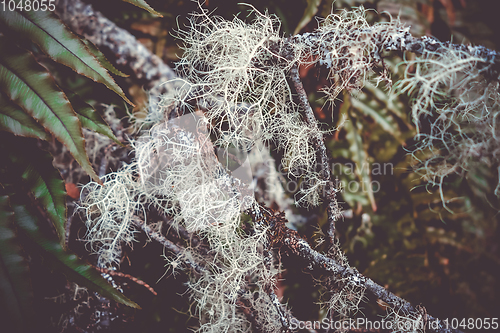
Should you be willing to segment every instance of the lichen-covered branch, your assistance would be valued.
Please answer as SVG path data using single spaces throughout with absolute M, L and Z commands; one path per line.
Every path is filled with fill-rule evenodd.
M 425 53 L 437 55 L 443 55 L 451 51 L 467 54 L 470 56 L 480 59 L 483 63 L 483 69 L 487 70 L 488 75 L 494 79 L 498 80 L 500 71 L 500 53 L 480 45 L 476 46 L 460 44 L 455 44 L 447 41 L 442 42 L 430 36 L 415 37 L 411 35 L 409 27 L 399 27 L 396 25 L 386 25 L 387 29 L 382 25 L 365 28 L 358 28 L 354 27 L 349 31 L 344 31 L 340 34 L 334 31 L 325 33 L 324 30 L 318 29 L 318 31 L 297 35 L 289 38 L 289 43 L 303 43 L 317 50 L 323 50 L 323 53 L 315 52 L 320 58 L 320 64 L 324 64 L 328 67 L 331 63 L 329 59 L 328 51 L 330 48 L 329 44 L 333 44 L 338 43 L 341 39 L 343 43 L 351 41 L 354 43 L 359 42 L 359 36 L 369 36 L 370 42 L 374 45 L 372 57 L 377 60 L 382 60 L 382 51 L 396 51 L 403 52 L 405 51 L 421 55 Z
M 115 60 L 118 65 L 130 68 L 135 76 L 136 82 L 143 85 L 145 89 L 149 91 L 152 96 L 159 96 L 165 93 L 171 88 L 171 84 L 163 84 L 166 82 L 175 78 L 176 73 L 157 56 L 153 54 L 130 33 L 126 30 L 119 27 L 113 22 L 104 16 L 99 12 L 94 10 L 92 6 L 79 0 L 58 0 L 57 5 L 57 11 L 60 17 L 71 29 L 79 34 L 83 35 L 97 46 L 97 47 L 110 50 L 115 56 Z
M 343 266 L 333 259 L 326 256 L 312 249 L 308 242 L 301 238 L 296 231 L 289 229 L 285 226 L 286 220 L 283 213 L 276 213 L 272 215 L 265 214 L 264 220 L 268 222 L 270 226 L 270 233 L 277 248 L 283 245 L 292 253 L 302 258 L 315 269 L 327 272 L 339 279 L 347 279 L 347 283 L 356 286 L 364 288 L 376 297 L 390 306 L 395 313 L 403 314 L 405 316 L 418 316 L 419 312 L 412 304 L 389 291 L 372 280 L 362 275 L 354 268 Z M 460 333 L 460 330 L 448 328 L 438 319 L 426 314 L 421 320 L 426 326 L 430 332 L 443 333 Z
M 313 131 L 317 133 L 315 137 L 313 138 L 315 147 L 320 159 L 321 171 L 321 175 L 325 183 L 324 195 L 327 201 L 328 222 L 330 226 L 330 230 L 329 235 L 333 245 L 333 240 L 336 228 L 335 224 L 340 216 L 340 211 L 336 197 L 337 190 L 334 186 L 331 176 L 329 159 L 327 155 L 327 150 L 324 141 L 323 136 L 319 130 L 317 122 L 308 100 L 307 94 L 301 82 L 297 64 L 290 69 L 290 76 L 298 95 L 299 103 L 304 112 L 306 121 L 307 124 L 312 127 Z

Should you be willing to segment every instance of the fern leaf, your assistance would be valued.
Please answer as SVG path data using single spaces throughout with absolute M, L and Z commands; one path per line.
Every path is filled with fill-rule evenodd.
M 0 89 L 15 103 L 21 107 L 66 146 L 79 164 L 94 180 L 100 181 L 90 163 L 85 149 L 80 122 L 66 96 L 58 87 L 48 71 L 36 61 L 32 54 L 8 43 L 5 37 L 0 37 L 0 73 Z
M 128 104 L 133 105 L 127 98 L 121 89 L 84 43 L 65 26 L 54 13 L 47 11 L 5 11 L 0 13 L 0 22 L 5 24 L 8 29 L 17 36 L 26 37 L 30 39 L 34 42 L 52 59 L 71 68 L 80 74 L 88 77 L 95 81 L 103 84 L 123 98 Z

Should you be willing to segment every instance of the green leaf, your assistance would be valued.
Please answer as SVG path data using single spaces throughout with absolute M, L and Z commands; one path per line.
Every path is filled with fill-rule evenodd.
M 408 117 L 404 110 L 405 107 L 401 101 L 395 100 L 394 96 L 390 95 L 390 92 L 385 92 L 381 90 L 381 89 L 367 80 L 364 84 L 363 90 L 370 92 L 373 95 L 367 98 L 371 98 L 375 97 L 379 103 L 383 104 L 384 108 L 385 108 L 392 113 L 401 119 L 408 127 L 412 126 L 408 122 Z
M 129 3 L 130 3 L 147 11 L 150 12 L 150 13 L 160 17 L 162 17 L 164 16 L 157 12 L 151 7 L 143 0 L 122 0 Z
M 346 138 L 350 146 L 349 150 L 351 154 L 351 159 L 355 162 L 356 166 L 355 172 L 358 175 L 361 182 L 360 187 L 363 191 L 370 201 L 373 211 L 377 211 L 377 208 L 372 187 L 372 182 L 370 174 L 370 168 L 368 158 L 368 154 L 363 144 L 363 140 L 358 130 L 353 122 L 353 119 L 350 115 L 349 108 L 350 110 L 352 100 L 348 94 L 344 92 L 344 102 L 341 108 L 341 113 L 347 114 L 349 118 L 343 125 L 345 130 L 347 131 Z
M 298 24 L 293 34 L 295 35 L 299 33 L 311 20 L 318 11 L 319 6 L 321 2 L 321 0 L 307 0 L 308 4 L 301 19 Z
M 20 106 L 65 145 L 80 165 L 94 180 L 99 181 L 98 177 L 91 165 L 85 150 L 84 140 L 81 129 L 81 125 L 65 94 L 61 91 L 50 74 L 44 67 L 37 63 L 34 57 L 28 52 L 9 44 L 4 37 L 0 36 L 0 81 L 0 89 L 15 103 Z
M 104 135 L 108 137 L 120 145 L 123 146 L 123 145 L 116 137 L 111 129 L 98 112 L 90 105 L 85 102 L 81 97 L 74 93 L 66 90 L 66 95 L 70 101 L 83 127 L 87 128 L 96 132 Z
M 38 247 L 46 260 L 64 273 L 68 279 L 99 293 L 104 296 L 131 307 L 136 308 L 141 308 L 136 303 L 132 301 L 113 287 L 91 266 L 86 263 L 75 255 L 64 251 L 60 244 L 47 238 L 40 231 L 35 219 L 24 205 L 12 205 L 17 224 Z
M 81 40 L 89 50 L 105 69 L 116 75 L 123 77 L 129 77 L 129 75 L 125 74 L 117 69 L 113 66 L 99 49 L 90 41 L 82 37 Z
M 0 130 L 8 131 L 16 135 L 23 136 L 32 137 L 44 140 L 48 140 L 50 136 L 44 129 L 44 128 L 22 109 L 11 101 L 5 94 L 0 92 Z
M 53 159 L 51 155 L 38 150 L 31 155 L 26 164 L 21 165 L 23 168 L 22 178 L 33 195 L 42 205 L 53 224 L 59 237 L 60 242 L 64 247 L 65 241 L 66 207 L 66 196 L 65 185 L 58 171 L 53 167 L 52 162 Z
M 9 162 L 6 173 L 4 183 L 12 183 L 17 192 L 28 191 L 31 193 L 32 197 L 36 199 L 47 216 L 51 221 L 58 235 L 61 244 L 64 246 L 65 242 L 66 202 L 66 196 L 65 185 L 58 170 L 54 168 L 52 164 L 53 158 L 49 153 L 45 152 L 38 148 L 35 141 L 31 139 L 21 138 L 17 138 L 10 140 L 7 135 L 1 135 L 0 140 L 4 141 L 1 148 L 0 152 Z M 7 145 L 5 142 L 11 142 Z
M 41 11 L 4 11 L 0 12 L 0 21 L 6 25 L 16 37 L 27 37 L 37 44 L 52 59 L 71 68 L 80 74 L 88 77 L 97 82 L 102 83 L 122 97 L 128 104 L 133 105 L 127 98 L 120 87 L 116 83 L 103 66 L 99 62 L 89 50 L 85 44 L 64 25 L 53 12 Z
M 380 126 L 388 133 L 392 135 L 396 139 L 403 145 L 405 144 L 404 140 L 401 136 L 401 133 L 397 124 L 394 120 L 391 115 L 383 115 L 372 108 L 367 104 L 360 101 L 355 98 L 351 98 L 351 103 L 354 108 L 361 111 L 366 115 L 370 117 Z
M 34 312 L 32 307 L 33 293 L 31 284 L 28 264 L 22 254 L 22 249 L 19 244 L 15 231 L 14 218 L 14 214 L 9 204 L 9 200 L 8 196 L 0 196 L 0 317 L 2 327 L 6 327 L 12 330 L 8 332 L 30 332 L 28 326 L 33 317 Z

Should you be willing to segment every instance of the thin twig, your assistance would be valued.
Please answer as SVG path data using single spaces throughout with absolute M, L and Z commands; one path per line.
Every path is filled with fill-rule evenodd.
M 138 284 L 143 286 L 149 290 L 152 294 L 157 295 L 157 293 L 150 285 L 139 279 L 129 274 L 127 274 L 120 272 L 108 269 L 101 267 L 93 266 L 95 269 L 102 273 L 108 274 L 108 275 L 112 276 L 116 276 L 126 278 Z
M 290 322 L 287 314 L 283 311 L 282 306 L 274 290 L 274 285 L 270 283 L 265 285 L 265 291 L 270 298 L 272 303 L 278 314 L 282 327 L 282 332 L 290 332 Z M 255 231 L 262 231 L 266 229 L 264 217 L 264 215 L 260 208 L 259 204 L 254 204 L 250 211 L 254 225 Z M 273 255 L 269 241 L 266 241 L 264 251 L 264 264 L 269 271 L 271 268 L 273 259 Z
M 271 301 L 273 305 L 277 311 L 282 325 L 282 331 L 285 332 L 291 332 L 289 319 L 286 313 L 283 312 L 282 306 L 274 290 L 270 289 L 266 291 L 268 292 L 267 293 L 271 299 Z
M 172 252 L 177 255 L 182 255 L 185 251 L 185 249 L 169 240 L 165 237 L 159 233 L 152 230 L 150 226 L 148 226 L 145 222 L 138 218 L 133 219 L 134 224 L 142 230 L 152 239 L 156 241 Z M 202 274 L 205 270 L 205 268 L 201 266 L 197 263 L 193 261 L 188 258 L 183 257 L 183 260 L 197 272 L 197 273 Z

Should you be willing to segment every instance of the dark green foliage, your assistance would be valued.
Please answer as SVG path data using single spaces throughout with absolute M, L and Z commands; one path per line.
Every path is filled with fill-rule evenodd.
M 9 269 L 6 274 L 15 274 L 22 271 L 23 264 L 27 268 L 25 260 L 17 260 L 11 252 L 27 243 L 32 254 L 41 255 L 44 259 L 46 264 L 54 270 L 63 272 L 68 279 L 117 301 L 133 307 L 139 307 L 107 283 L 94 268 L 63 248 L 65 241 L 66 203 L 66 193 L 63 182 L 58 171 L 52 167 L 52 157 L 38 148 L 34 139 L 17 138 L 7 133 L 0 133 L 0 152 L 7 160 L 0 170 L 0 182 L 3 194 L 1 208 L 3 235 L 5 244 L 10 244 L 1 247 L 0 255 L 6 260 L 6 265 Z M 6 293 L 14 293 L 19 299 L 21 312 L 26 312 L 26 299 L 32 299 L 29 288 L 22 287 L 12 286 L 12 291 L 5 287 Z M 15 281 L 22 285 L 22 279 L 8 278 L 4 281 Z M 3 305 L 7 305 L 9 300 L 5 297 Z M 26 278 L 29 284 L 29 275 L 26 271 Z M 19 233 L 19 237 L 13 237 Z
M 16 135 L 39 138 L 43 140 L 47 140 L 51 137 L 44 129 L 44 127 L 38 123 L 35 119 L 30 116 L 20 107 L 9 99 L 4 93 L 0 93 L 0 128 L 5 131 L 8 131 Z
M 39 63 L 40 54 L 23 49 L 29 40 L 51 59 L 72 69 L 76 72 L 104 85 L 132 104 L 107 71 L 122 76 L 127 76 L 115 68 L 93 44 L 71 32 L 50 10 L 28 11 L 16 8 L 16 11 L 0 11 L 0 26 L 3 30 L 0 39 L 0 130 L 20 136 L 32 137 L 41 140 L 49 140 L 53 136 L 66 146 L 78 163 L 93 179 L 98 180 L 85 150 L 82 126 L 108 137 L 122 146 L 102 117 L 88 104 L 74 93 L 61 89 L 53 73 Z M 0 152 L 2 159 L 0 170 L 1 196 L 0 201 L 0 309 L 2 316 L 2 326 L 14 332 L 31 332 L 35 324 L 30 272 L 26 257 L 35 254 L 40 255 L 51 270 L 63 272 L 68 279 L 99 293 L 108 298 L 132 307 L 139 307 L 113 287 L 90 265 L 66 249 L 65 226 L 67 215 L 65 185 L 59 173 L 52 165 L 52 156 L 41 150 L 34 140 L 17 137 L 1 132 Z M 156 13 L 143 1 L 128 1 L 151 12 Z
M 14 11 L 12 12 L 3 12 L 0 16 L 1 22 L 9 28 L 8 34 L 13 36 L 31 39 L 52 59 L 73 69 L 78 73 L 86 76 L 97 82 L 102 83 L 115 92 L 128 102 L 131 103 L 125 96 L 122 90 L 114 81 L 103 66 L 89 49 L 84 42 L 67 28 L 63 24 L 55 14 L 49 11 Z
M 28 264 L 24 257 L 24 254 L 20 245 L 15 224 L 15 215 L 10 206 L 8 195 L 2 195 L 0 198 L 0 300 L 0 315 L 3 327 L 12 329 L 12 332 L 28 332 L 30 325 L 30 320 L 33 316 L 34 310 L 32 306 L 33 292 L 31 287 L 29 269 Z
M 98 179 L 89 162 L 85 150 L 80 123 L 66 96 L 58 87 L 48 71 L 36 61 L 30 53 L 8 43 L 7 38 L 3 37 L 0 40 L 0 47 L 3 51 L 0 57 L 0 87 L 3 93 L 18 105 L 68 147 L 74 157 L 94 179 Z
M 116 137 L 110 128 L 99 113 L 96 112 L 93 107 L 86 103 L 81 97 L 76 94 L 72 92 L 66 91 L 66 94 L 74 109 L 83 127 L 104 135 L 110 138 L 118 144 L 123 145 Z

